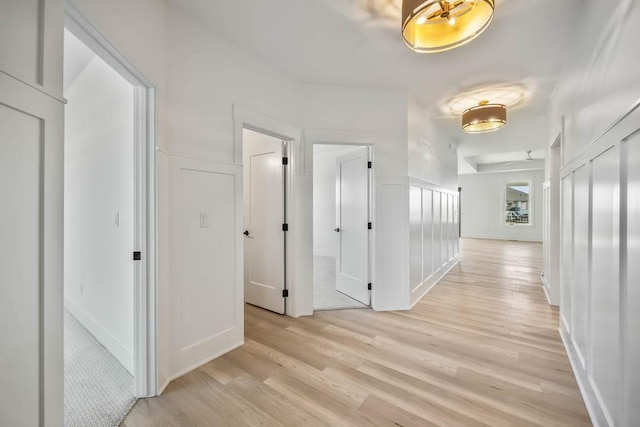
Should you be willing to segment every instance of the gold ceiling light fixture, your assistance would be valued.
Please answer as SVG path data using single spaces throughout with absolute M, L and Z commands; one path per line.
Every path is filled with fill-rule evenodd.
M 495 8 L 495 0 L 465 0 L 445 1 L 403 0 L 402 7 L 402 34 L 406 45 L 412 50 L 423 53 L 432 53 L 445 51 L 464 45 L 478 36 L 488 27 L 492 20 Z
M 482 133 L 495 131 L 506 125 L 507 117 L 507 110 L 505 105 L 501 104 L 491 104 L 486 100 L 482 100 L 479 104 L 464 111 L 462 115 L 462 130 L 468 133 Z

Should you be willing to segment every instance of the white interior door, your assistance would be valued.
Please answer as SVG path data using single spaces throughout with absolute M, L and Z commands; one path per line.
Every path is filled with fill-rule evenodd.
M 281 314 L 285 314 L 285 301 L 282 293 L 285 288 L 285 234 L 282 227 L 285 222 L 284 193 L 285 179 L 283 161 L 284 143 L 280 140 L 250 131 L 245 131 L 243 150 L 244 165 L 245 247 L 245 264 L 244 278 L 246 302 Z
M 336 289 L 348 296 L 366 305 L 370 305 L 370 293 L 368 288 L 369 270 L 369 232 L 368 228 L 369 216 L 369 187 L 368 164 L 368 148 L 361 148 L 350 153 L 337 157 L 336 172 L 336 231 L 339 235 L 339 239 L 336 262 Z
M 0 8 L 0 193 L 2 199 L 0 213 L 0 385 L 0 426 L 63 426 L 62 238 L 63 184 L 63 128 L 64 106 L 62 96 L 62 50 L 63 2 L 58 0 L 2 0 Z

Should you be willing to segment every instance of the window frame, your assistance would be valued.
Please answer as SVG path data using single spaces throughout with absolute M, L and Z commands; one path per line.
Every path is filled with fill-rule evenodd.
M 520 228 L 530 228 L 534 226 L 533 215 L 535 206 L 534 201 L 534 179 L 515 179 L 511 180 L 504 180 L 501 182 L 500 199 L 500 227 L 511 228 L 515 227 Z M 520 184 L 527 184 L 529 188 L 529 195 L 527 203 L 528 205 L 528 223 L 507 223 L 506 218 L 507 185 Z

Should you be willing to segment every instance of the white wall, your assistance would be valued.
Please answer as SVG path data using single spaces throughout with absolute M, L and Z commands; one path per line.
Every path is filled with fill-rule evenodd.
M 321 130 L 342 131 L 350 133 L 369 133 L 369 141 L 374 147 L 375 174 L 379 177 L 407 177 L 407 94 L 402 91 L 304 84 L 301 89 L 303 112 L 301 127 L 307 130 Z M 307 156 L 305 173 L 311 173 L 311 144 L 318 141 L 305 140 L 305 152 Z M 345 134 L 345 140 L 336 142 L 348 142 L 349 135 Z
M 587 1 L 575 33 L 574 47 L 568 55 L 563 73 L 550 109 L 549 124 L 549 145 L 561 127 L 563 115 L 565 119 L 560 189 L 561 205 L 560 311 L 562 336 L 579 384 L 595 425 L 635 426 L 640 424 L 640 372 L 637 365 L 640 355 L 638 343 L 640 316 L 640 268 L 637 261 L 640 257 L 637 219 L 640 215 L 639 193 L 640 147 L 639 133 L 640 111 L 636 110 L 620 122 L 615 120 L 631 111 L 631 107 L 640 97 L 640 65 L 637 54 L 637 42 L 640 38 L 640 8 L 634 0 L 605 2 Z
M 64 280 L 65 306 L 129 371 L 133 372 L 133 321 L 134 273 L 132 257 L 134 237 L 133 168 L 134 138 L 133 115 L 133 87 L 96 55 L 65 91 L 67 102 L 65 113 L 65 163 Z
M 411 177 L 451 191 L 457 191 L 458 171 L 458 159 L 456 145 L 437 126 L 415 99 L 411 98 L 408 105 L 408 173 Z
M 278 70 L 247 54 L 198 19 L 153 0 L 117 1 L 107 4 L 85 0 L 78 0 L 73 3 L 157 86 L 159 147 L 157 160 L 158 224 L 158 355 L 160 384 L 217 355 L 213 342 L 222 353 L 242 343 L 242 323 L 230 319 L 242 311 L 242 295 L 204 299 L 218 284 L 208 275 L 186 268 L 186 254 L 199 253 L 206 249 L 231 253 L 241 248 L 241 233 L 221 240 L 212 233 L 204 233 L 201 239 L 184 240 L 177 231 L 190 226 L 177 210 L 186 192 L 195 201 L 206 203 L 231 196 L 209 181 L 207 173 L 195 174 L 196 188 L 188 191 L 180 187 L 185 161 L 198 159 L 198 171 L 216 171 L 236 166 L 234 108 L 238 106 L 304 130 L 304 143 L 292 148 L 293 170 L 292 188 L 294 193 L 290 231 L 296 269 L 290 278 L 298 283 L 312 283 L 313 230 L 312 215 L 312 142 L 324 142 L 374 144 L 375 202 L 379 223 L 375 223 L 377 280 L 373 293 L 380 292 L 372 301 L 375 309 L 408 308 L 410 304 L 408 271 L 409 233 L 397 231 L 398 218 L 408 219 L 408 95 L 402 91 L 300 84 Z M 209 311 L 219 311 L 230 316 L 220 323 L 233 326 L 224 334 L 214 328 L 205 330 L 210 340 L 194 341 L 181 324 L 182 308 L 179 298 L 201 298 L 210 304 L 191 314 L 207 317 Z M 230 287 L 240 279 L 233 269 L 242 262 L 240 250 L 235 263 L 220 264 L 219 277 L 226 277 Z M 312 291 L 310 287 L 307 295 L 295 295 L 302 302 L 297 314 L 310 314 L 312 310 Z M 320 132 L 330 132 L 329 140 L 310 140 Z M 235 306 L 233 314 L 223 310 Z M 235 214 L 241 219 L 242 207 Z
M 297 122 L 298 85 L 276 70 L 246 54 L 232 44 L 218 36 L 214 30 L 179 11 L 169 8 L 166 13 L 167 105 L 165 125 L 167 132 L 166 154 L 171 166 L 170 187 L 171 219 L 169 223 L 171 250 L 169 260 L 171 269 L 169 314 L 171 335 L 170 355 L 170 371 L 173 378 L 243 343 L 244 339 L 243 319 L 242 270 L 243 261 L 242 242 L 242 228 L 242 203 L 236 207 L 232 202 L 236 198 L 242 200 L 242 169 L 240 164 L 234 164 L 234 104 L 289 122 Z M 189 230 L 193 225 L 190 221 L 199 213 L 198 209 L 210 209 L 215 226 L 207 230 L 194 229 L 195 235 L 186 238 L 179 230 Z M 205 253 L 208 266 L 185 268 L 190 264 L 188 253 L 198 257 Z M 198 159 L 196 173 L 189 173 L 188 160 L 193 157 Z M 219 218 L 214 214 L 222 203 L 231 205 L 234 210 L 221 212 Z M 202 304 L 188 307 L 174 302 L 185 298 Z M 183 197 L 188 197 L 189 211 L 177 211 L 177 206 L 185 203 Z M 195 326 L 200 332 L 195 335 L 188 331 Z M 185 187 L 187 174 L 192 188 Z M 223 254 L 223 258 L 215 259 L 213 254 Z M 199 321 L 208 324 L 196 326 Z
M 534 241 L 542 241 L 543 233 L 543 194 L 544 170 L 503 173 L 486 173 L 463 175 L 459 175 L 459 185 L 462 189 L 461 196 L 461 237 Z M 527 226 L 513 225 L 503 225 L 504 209 L 504 183 L 509 182 L 522 182 L 531 180 L 531 202 L 533 209 L 530 209 L 529 218 L 532 224 Z
M 314 145 L 313 173 L 313 256 L 336 257 L 337 234 L 334 230 L 336 226 L 336 160 L 338 156 L 351 152 L 355 149 L 351 147 L 325 145 Z

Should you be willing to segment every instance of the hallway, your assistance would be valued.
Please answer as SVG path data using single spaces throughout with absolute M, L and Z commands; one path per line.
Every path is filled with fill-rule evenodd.
M 321 312 L 309 317 L 296 319 L 276 315 L 251 306 L 245 308 L 245 345 L 171 383 L 161 397 L 138 401 L 123 426 L 298 425 L 519 425 L 590 425 L 589 418 L 558 333 L 558 311 L 547 304 L 540 282 L 542 247 L 539 243 L 461 239 L 460 263 L 409 312 L 377 312 L 368 309 Z

